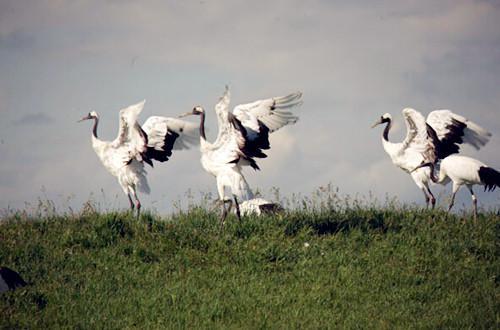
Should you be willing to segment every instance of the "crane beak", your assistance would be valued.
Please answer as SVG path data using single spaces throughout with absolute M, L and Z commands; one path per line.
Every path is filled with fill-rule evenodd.
M 381 120 L 380 120 L 378 120 L 370 127 L 373 128 L 383 123 L 382 122 Z
M 87 120 L 91 119 L 93 118 L 89 115 L 86 116 L 81 119 L 77 121 L 77 123 Z
M 181 118 L 186 117 L 194 114 L 192 112 L 188 112 L 180 115 L 178 115 L 178 118 Z

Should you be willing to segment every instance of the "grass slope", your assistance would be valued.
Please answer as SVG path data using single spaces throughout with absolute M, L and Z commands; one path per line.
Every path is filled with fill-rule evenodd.
M 241 223 L 231 216 L 223 231 L 219 231 L 217 215 L 196 208 L 185 214 L 164 218 L 146 214 L 138 221 L 125 213 L 89 214 L 70 217 L 56 216 L 33 220 L 20 219 L 15 216 L 2 220 L 0 226 L 0 264 L 17 270 L 32 285 L 0 296 L 0 328 L 301 328 L 500 328 L 499 297 L 500 266 L 499 257 L 500 216 L 493 214 L 480 216 L 477 223 L 454 216 L 404 208 L 398 209 L 355 208 L 338 211 L 294 211 L 282 215 L 265 217 L 245 217 Z

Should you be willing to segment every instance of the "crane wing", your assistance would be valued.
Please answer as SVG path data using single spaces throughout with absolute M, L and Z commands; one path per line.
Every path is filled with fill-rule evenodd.
M 403 145 L 402 149 L 405 151 L 412 151 L 420 154 L 425 162 L 430 162 L 434 163 L 436 159 L 436 149 L 432 138 L 428 132 L 428 126 L 426 123 L 425 119 L 421 113 L 411 108 L 407 108 L 402 111 L 407 127 L 407 134 L 405 139 L 402 144 Z
M 114 148 L 122 148 L 126 149 L 131 159 L 135 158 L 140 161 L 142 160 L 142 155 L 146 152 L 147 138 L 141 128 L 137 121 L 137 118 L 144 106 L 145 100 L 143 101 L 120 110 L 119 121 L 119 132 L 117 138 L 110 144 Z
M 226 84 L 224 94 L 220 98 L 218 102 L 215 106 L 215 110 L 217 118 L 219 131 L 216 140 L 214 144 L 217 144 L 229 130 L 230 125 L 228 121 L 229 108 L 230 98 L 230 93 L 229 88 Z
M 254 158 L 265 158 L 268 156 L 261 150 L 265 149 L 269 149 L 268 134 L 268 129 L 264 126 L 261 127 L 261 133 L 265 135 L 265 141 L 262 137 L 263 135 L 259 136 L 259 139 L 250 139 L 251 130 L 244 126 L 240 120 L 234 115 L 230 113 L 228 119 L 231 125 L 232 131 L 231 131 L 235 137 L 238 149 L 237 153 L 239 157 L 234 162 L 244 165 L 249 165 L 258 171 L 259 168 Z
M 244 144 L 244 139 L 241 133 L 237 131 L 234 127 L 230 126 L 226 134 L 222 135 L 219 140 L 215 143 L 211 145 L 206 145 L 205 147 L 207 150 L 207 155 L 214 163 L 223 164 L 236 163 L 240 160 L 241 154 L 241 149 Z
M 478 149 L 485 145 L 489 141 L 491 134 L 483 128 L 475 123 L 460 115 L 456 114 L 449 110 L 435 110 L 430 113 L 427 118 L 427 123 L 431 126 L 435 133 L 438 140 L 437 144 L 437 150 L 438 158 L 442 159 L 451 154 L 459 152 L 460 144 L 465 143 L 469 144 Z
M 244 129 L 245 141 L 245 149 L 250 151 L 253 157 L 262 157 L 266 155 L 261 152 L 270 148 L 269 138 L 269 134 L 287 125 L 296 123 L 298 119 L 290 110 L 294 107 L 298 106 L 302 104 L 301 97 L 302 95 L 299 91 L 285 96 L 256 101 L 251 103 L 239 105 L 234 108 L 233 113 L 238 122 Z
M 301 98 L 303 93 L 297 92 L 286 96 L 270 98 L 236 106 L 233 111 L 234 116 L 241 122 L 243 126 L 252 130 L 253 131 L 248 133 L 250 138 L 254 138 L 254 136 L 259 134 L 259 122 L 266 127 L 270 134 L 271 133 L 286 125 L 293 124 L 299 119 L 289 110 L 294 107 L 302 104 Z
M 255 157 L 262 158 L 267 157 L 260 149 L 250 148 L 248 142 L 246 128 L 241 123 L 232 113 L 228 113 L 228 129 L 226 133 L 221 135 L 219 139 L 212 145 L 208 148 L 210 149 L 209 156 L 213 162 L 224 164 L 234 163 L 240 165 L 249 165 L 257 170 L 260 169 L 253 158 Z
M 147 137 L 147 150 L 145 154 L 145 161 L 152 165 L 152 159 L 162 162 L 167 161 L 171 155 L 173 150 L 187 149 L 196 144 L 199 143 L 199 133 L 197 129 L 197 125 L 193 123 L 178 119 L 158 116 L 150 116 L 143 125 L 142 129 Z

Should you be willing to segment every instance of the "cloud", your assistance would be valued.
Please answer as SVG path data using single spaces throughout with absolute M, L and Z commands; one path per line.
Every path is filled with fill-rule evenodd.
M 331 181 L 350 194 L 372 191 L 376 196 L 397 195 L 406 201 L 422 201 L 422 195 L 409 176 L 393 165 L 381 146 L 381 130 L 368 128 L 382 113 L 391 112 L 396 122 L 390 137 L 392 141 L 401 141 L 407 132 L 400 111 L 405 107 L 412 107 L 426 114 L 437 108 L 448 108 L 477 122 L 492 132 L 495 136 L 483 150 L 466 152 L 493 165 L 500 164 L 500 157 L 496 151 L 498 144 L 500 98 L 496 86 L 500 86 L 500 64 L 498 60 L 500 7 L 492 1 L 418 1 L 408 2 L 380 1 L 276 1 L 251 3 L 246 1 L 183 1 L 42 1 L 31 3 L 28 11 L 23 1 L 2 1 L 0 5 L 0 51 L 8 51 L 0 59 L 0 96 L 3 123 L 2 134 L 12 152 L 3 154 L 4 174 L 13 168 L 36 177 L 36 183 L 61 194 L 77 193 L 82 200 L 93 190 L 103 189 L 123 196 L 116 180 L 105 171 L 91 150 L 89 125 L 76 126 L 74 122 L 90 109 L 100 112 L 99 137 L 113 139 L 117 131 L 117 110 L 145 97 L 148 102 L 141 116 L 142 122 L 150 115 L 176 115 L 199 103 L 209 110 L 216 103 L 226 83 L 231 85 L 233 105 L 301 90 L 304 94 L 304 105 L 294 110 L 301 117 L 298 123 L 273 134 L 268 158 L 259 161 L 262 172 L 245 171 L 253 188 L 280 186 L 285 193 L 310 191 Z M 171 210 L 171 202 L 190 188 L 215 191 L 215 180 L 200 167 L 198 149 L 172 155 L 171 161 L 148 170 L 152 195 L 144 198 L 145 204 L 156 202 L 160 210 Z M 18 201 L 32 197 L 26 184 L 16 178 L 9 181 L 11 195 Z M 213 113 L 206 115 L 210 138 L 215 138 L 217 130 Z M 37 166 L 26 168 L 22 162 L 36 156 Z M 56 131 L 46 126 L 52 122 L 66 129 Z M 39 141 L 37 151 L 26 148 Z

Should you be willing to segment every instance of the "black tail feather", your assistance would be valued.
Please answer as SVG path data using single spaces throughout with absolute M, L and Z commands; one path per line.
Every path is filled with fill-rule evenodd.
M 479 172 L 479 176 L 481 181 L 484 185 L 485 186 L 485 190 L 491 191 L 495 190 L 496 187 L 500 187 L 500 172 L 496 171 L 495 169 L 488 167 L 480 167 Z

